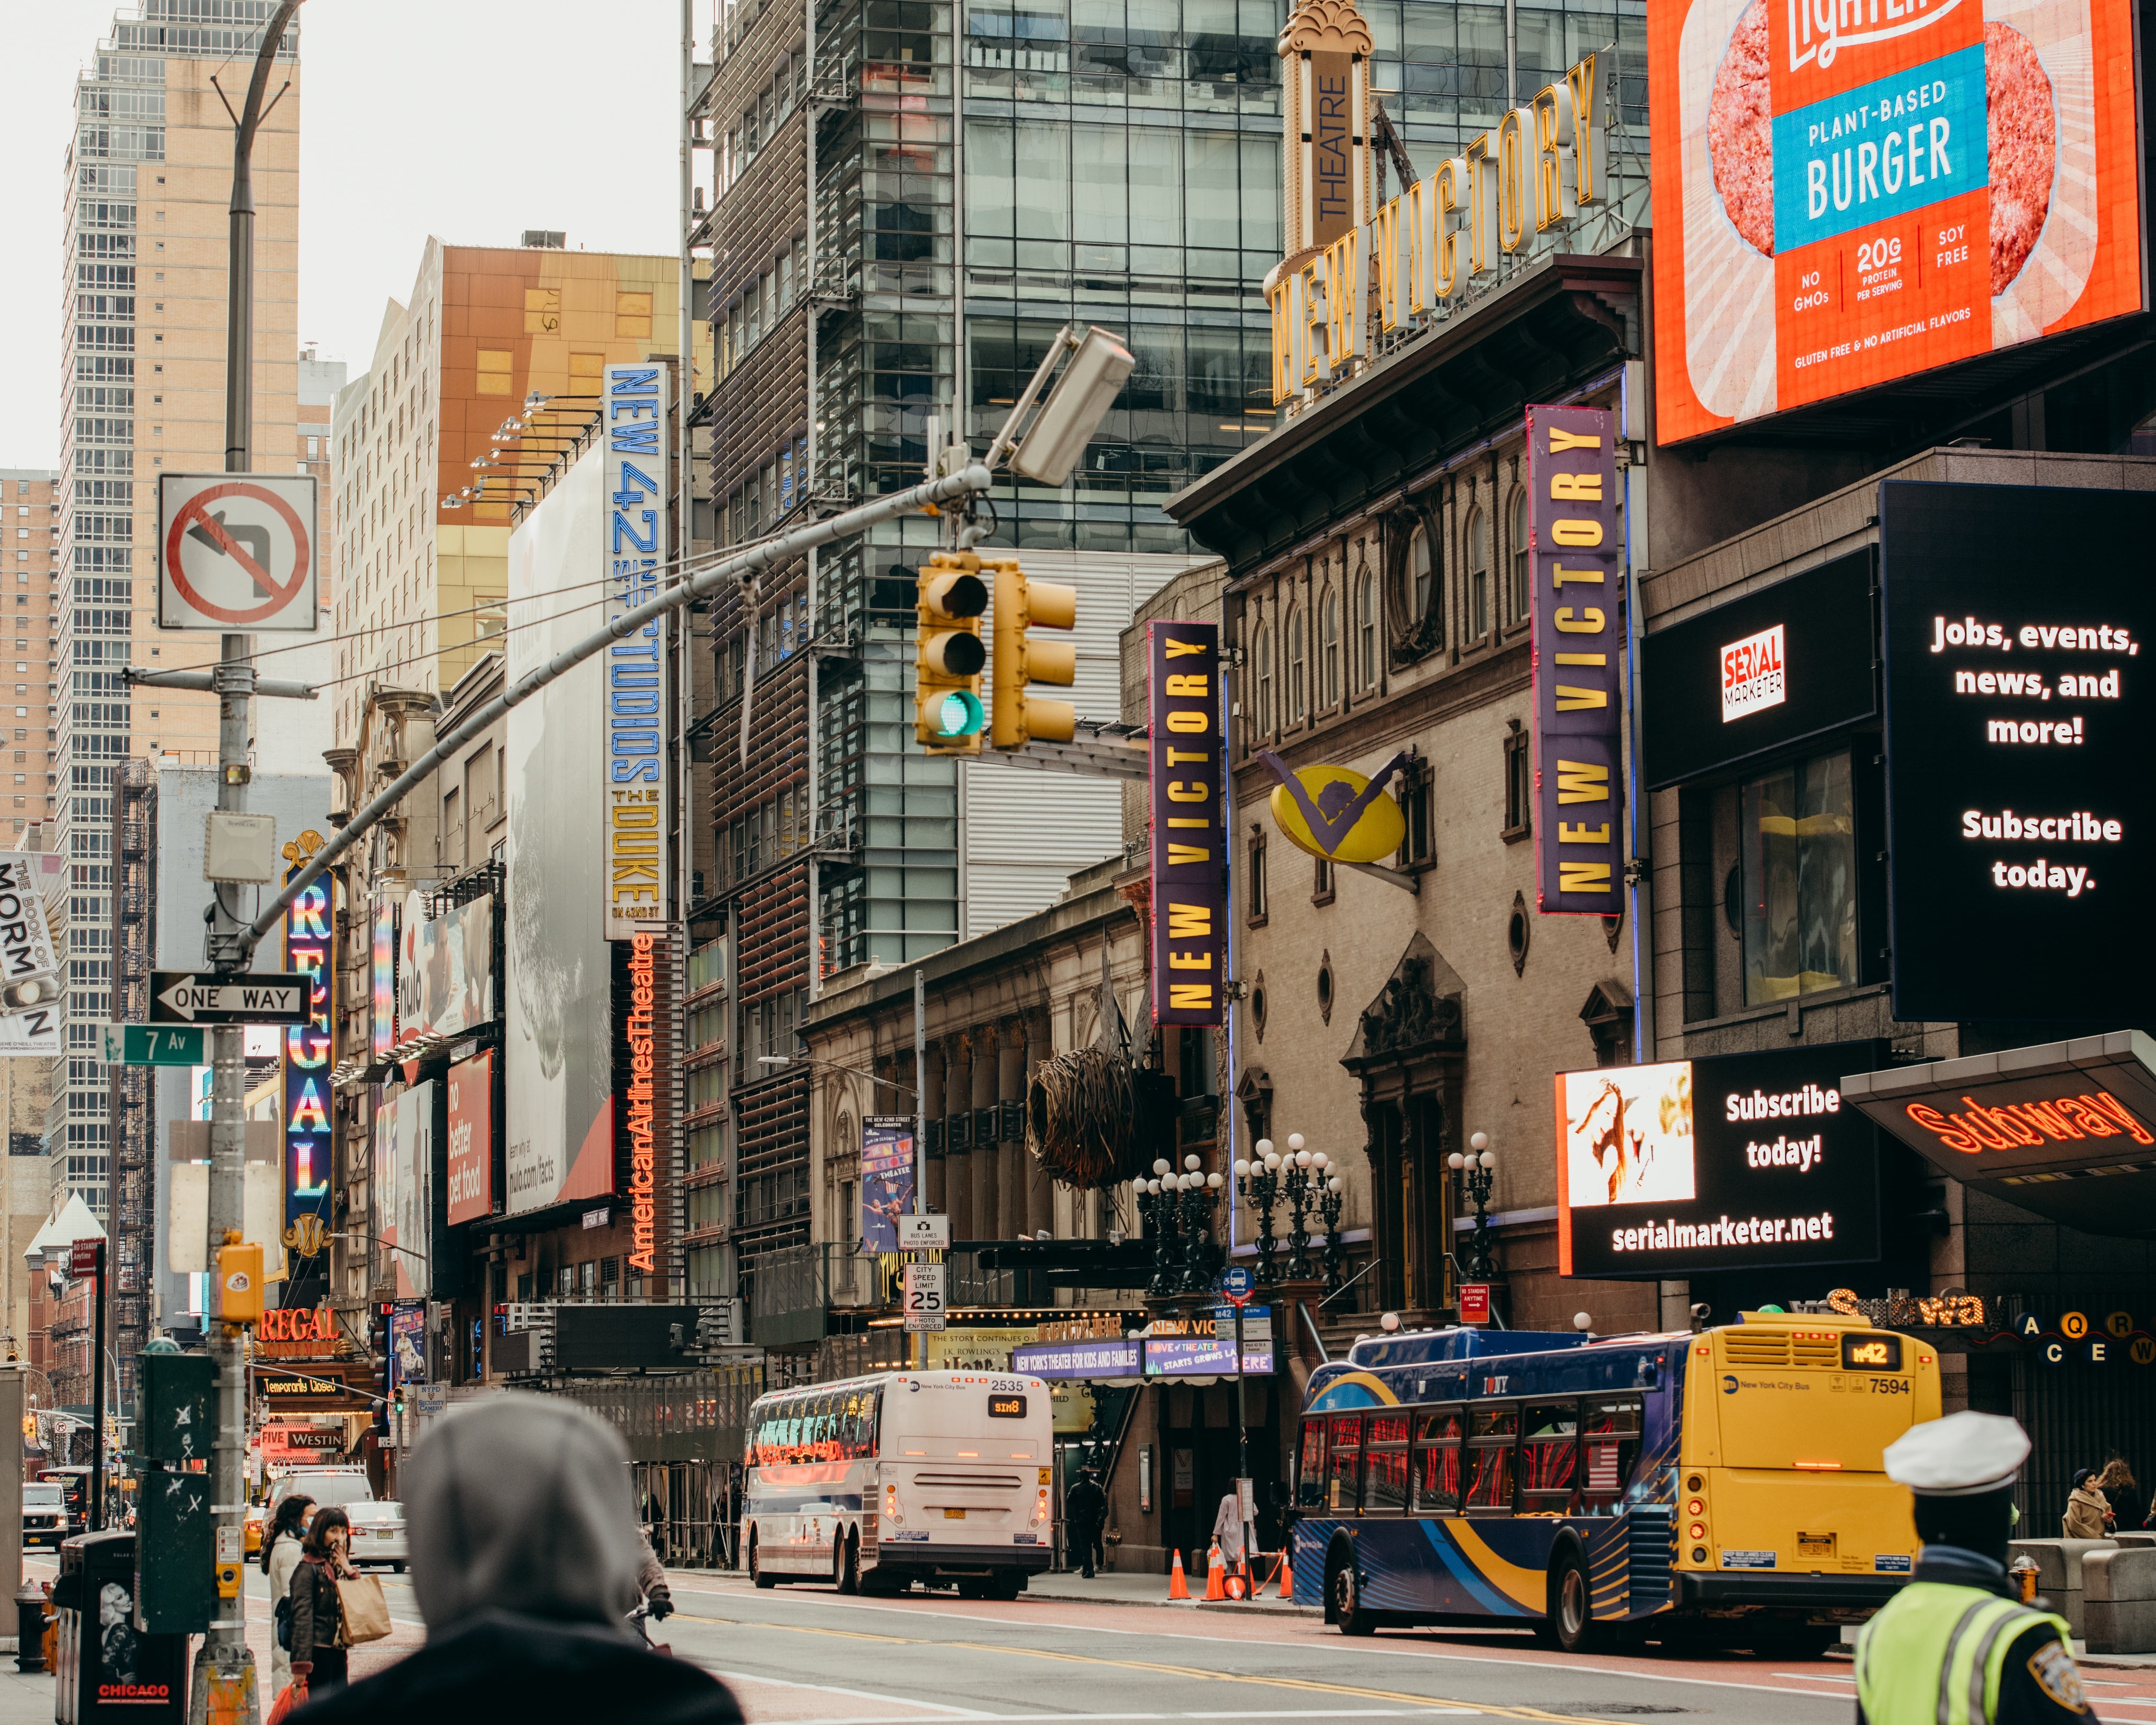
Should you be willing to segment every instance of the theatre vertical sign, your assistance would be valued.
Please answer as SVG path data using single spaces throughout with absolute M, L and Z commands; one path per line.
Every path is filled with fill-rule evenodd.
M 1228 961 L 1224 762 L 1218 625 L 1210 623 L 1157 622 L 1148 624 L 1149 788 L 1152 930 L 1149 967 L 1154 1023 L 1171 1026 L 1218 1027 L 1224 1023 Z
M 664 755 L 665 633 L 656 617 L 610 644 L 606 660 L 606 932 L 609 940 L 624 940 L 665 920 L 667 840 Z M 606 613 L 609 623 L 657 596 L 670 556 L 666 492 L 667 377 L 663 367 L 646 363 L 610 365 L 603 372 Z
M 1534 829 L 1539 910 L 1544 913 L 1613 915 L 1620 909 L 1623 870 L 1620 666 L 1624 638 L 1622 537 L 1619 516 L 1614 413 L 1602 408 L 1531 406 L 1527 414 L 1537 793 Z

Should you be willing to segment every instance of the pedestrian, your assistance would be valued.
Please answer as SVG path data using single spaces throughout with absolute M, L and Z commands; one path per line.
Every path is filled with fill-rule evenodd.
M 1080 1561 L 1084 1579 L 1094 1578 L 1096 1561 L 1105 1565 L 1101 1537 L 1108 1510 L 1107 1499 L 1099 1483 L 1096 1469 L 1090 1466 L 1082 1469 L 1078 1480 L 1065 1489 L 1065 1518 L 1070 1542 Z
M 295 1493 L 280 1501 L 265 1533 L 259 1563 L 269 1580 L 269 1594 L 272 1604 L 270 1698 L 273 1703 L 291 1681 L 290 1638 L 291 1577 L 301 1559 L 301 1543 L 314 1500 L 305 1493 Z
M 1232 1485 L 1218 1507 L 1213 1534 L 1220 1551 L 1224 1565 L 1229 1571 L 1241 1571 L 1245 1562 L 1245 1548 L 1240 1491 Z
M 1860 1632 L 1855 1658 L 1858 1725 L 2091 1725 L 2093 1719 L 2071 1651 L 2071 1629 L 2064 1618 L 2022 1604 L 2005 1568 L 2016 1512 L 2011 1490 L 2032 1445 L 2019 1423 L 2002 1416 L 1965 1411 L 1913 1427 L 1884 1450 L 1885 1472 L 1913 1493 L 1913 1517 L 1921 1550 L 1908 1580 Z
M 671 1615 L 674 1609 L 664 1567 L 657 1557 L 648 1532 L 640 1524 L 638 1530 L 639 1548 L 637 1582 L 639 1592 L 651 1619 L 660 1622 Z
M 2113 1532 L 2135 1530 L 2143 1527 L 2147 1511 L 2131 1466 L 2122 1455 L 2113 1455 L 2095 1482 L 2109 1505 L 2114 1519 Z
M 424 1646 L 307 1711 L 305 1725 L 470 1725 L 475 1718 L 516 1718 L 521 1725 L 591 1725 L 634 1718 L 639 1725 L 742 1725 L 732 1694 L 696 1663 L 652 1651 L 625 1622 L 638 1599 L 641 1554 L 625 1445 L 612 1428 L 588 1411 L 551 1397 L 511 1392 L 461 1404 L 434 1426 L 403 1468 L 411 1584 L 428 1632 Z
M 2080 1539 L 2101 1539 L 2107 1537 L 2107 1523 L 2111 1513 L 2108 1502 L 2096 1486 L 2093 1471 L 2085 1468 L 2076 1471 L 2062 1522 L 2064 1538 Z
M 348 1681 L 347 1650 L 342 1634 L 342 1609 L 336 1583 L 357 1575 L 346 1557 L 351 1528 L 345 1511 L 331 1505 L 320 1509 L 311 1518 L 290 1583 L 290 1677 L 305 1682 L 310 1700 L 345 1687 Z

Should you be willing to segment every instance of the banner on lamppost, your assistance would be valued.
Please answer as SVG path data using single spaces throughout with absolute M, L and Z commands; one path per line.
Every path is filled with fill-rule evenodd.
M 1161 1025 L 1215 1028 L 1224 1024 L 1228 982 L 1228 890 L 1219 629 L 1214 623 L 1153 622 L 1147 626 L 1151 892 L 1150 973 L 1153 1021 Z
M 1527 410 L 1530 570 L 1536 726 L 1533 745 L 1537 792 L 1533 827 L 1540 912 L 1610 916 L 1620 911 L 1623 872 L 1620 663 L 1624 640 L 1622 530 L 1619 516 L 1614 413 L 1606 408 L 1536 406 Z
M 861 1250 L 867 1254 L 886 1254 L 901 1250 L 896 1231 L 899 1218 L 913 1206 L 915 1121 L 910 1117 L 868 1117 L 864 1120 L 860 1166 L 861 1186 Z

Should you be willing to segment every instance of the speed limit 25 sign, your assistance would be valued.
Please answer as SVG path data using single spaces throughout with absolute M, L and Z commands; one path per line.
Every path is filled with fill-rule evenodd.
M 905 1328 L 909 1331 L 942 1331 L 946 1327 L 945 1283 L 943 1262 L 911 1262 L 903 1266 L 902 1298 Z
M 317 481 L 312 474 L 161 474 L 158 478 L 158 626 L 162 629 L 244 633 L 311 633 L 318 627 Z

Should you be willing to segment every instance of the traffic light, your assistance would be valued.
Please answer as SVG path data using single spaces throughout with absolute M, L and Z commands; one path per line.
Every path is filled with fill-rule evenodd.
M 988 593 L 978 572 L 982 559 L 970 552 L 937 552 L 920 571 L 917 580 L 916 691 L 916 738 L 933 753 L 978 755 L 985 716 L 979 694 L 986 653 L 982 643 L 980 618 L 987 608 Z
M 1014 557 L 995 561 L 991 746 L 999 751 L 1020 751 L 1030 739 L 1066 742 L 1074 737 L 1075 711 L 1070 702 L 1028 696 L 1027 686 L 1033 682 L 1069 687 L 1075 680 L 1075 647 L 1067 641 L 1033 639 L 1032 629 L 1073 629 L 1076 621 L 1076 592 L 1074 587 L 1028 578 Z
M 369 1393 L 375 1399 L 371 1404 L 372 1430 L 384 1438 L 389 1434 L 388 1406 L 390 1378 L 390 1321 L 393 1307 L 390 1303 L 376 1301 L 368 1309 Z

